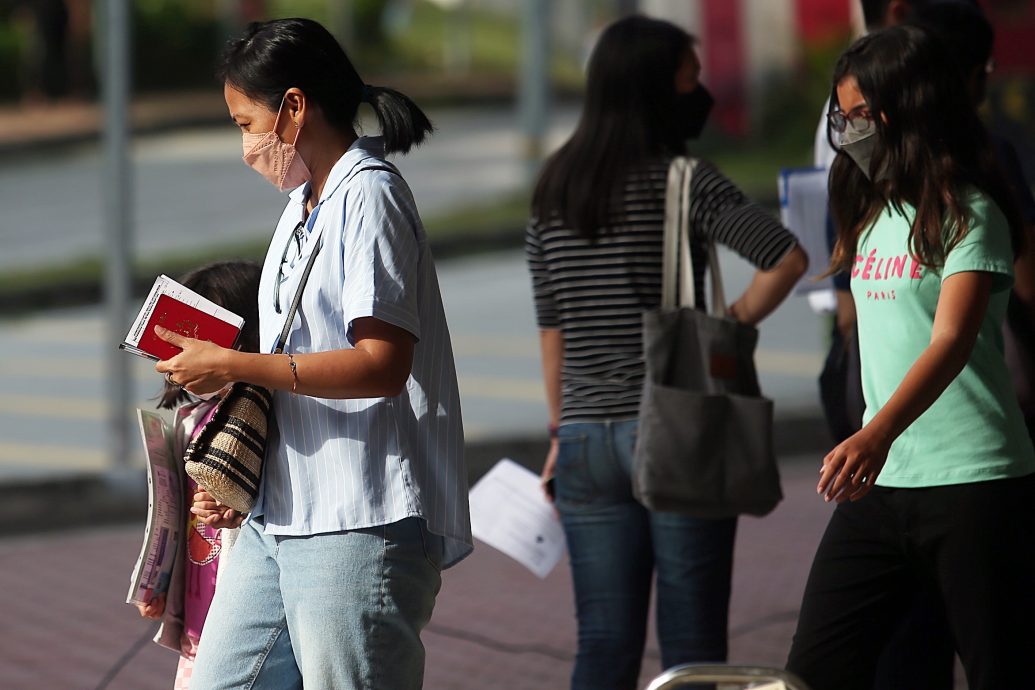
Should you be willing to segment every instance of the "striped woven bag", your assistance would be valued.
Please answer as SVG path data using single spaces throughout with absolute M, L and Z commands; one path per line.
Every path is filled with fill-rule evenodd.
M 189 444 L 185 452 L 185 469 L 188 475 L 220 503 L 242 513 L 250 512 L 256 501 L 266 449 L 266 441 L 273 396 L 268 389 L 248 383 L 235 383 L 219 403 L 210 418 Z

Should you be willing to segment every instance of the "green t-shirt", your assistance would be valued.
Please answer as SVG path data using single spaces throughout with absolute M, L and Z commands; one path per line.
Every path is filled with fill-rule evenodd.
M 889 400 L 910 368 L 929 344 L 942 280 L 955 273 L 972 271 L 991 272 L 994 278 L 989 306 L 968 363 L 942 394 L 894 443 L 876 484 L 893 487 L 938 486 L 1021 476 L 1035 472 L 1035 451 L 1027 434 L 1004 357 L 1002 327 L 1013 278 L 1013 258 L 1008 223 L 997 205 L 977 191 L 968 198 L 971 214 L 970 229 L 961 242 L 949 253 L 940 271 L 924 268 L 910 256 L 908 245 L 909 228 L 915 211 L 907 206 L 905 216 L 888 207 L 861 238 L 851 277 L 851 289 L 857 307 L 866 423 Z

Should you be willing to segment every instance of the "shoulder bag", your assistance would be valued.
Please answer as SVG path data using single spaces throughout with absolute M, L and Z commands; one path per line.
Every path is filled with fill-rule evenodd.
M 758 330 L 728 317 L 715 243 L 708 243 L 712 296 L 710 312 L 697 309 L 689 226 L 690 185 L 696 161 L 676 157 L 669 169 L 666 193 L 661 307 L 643 314 L 643 341 L 646 372 L 640 405 L 638 435 L 634 459 L 633 488 L 636 498 L 649 509 L 706 518 L 723 518 L 741 514 L 766 515 L 783 497 L 772 443 L 773 401 L 761 396 L 754 361 Z

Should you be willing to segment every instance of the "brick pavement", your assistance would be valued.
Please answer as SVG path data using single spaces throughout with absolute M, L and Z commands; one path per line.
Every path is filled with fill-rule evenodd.
M 98 688 L 107 671 L 146 634 L 148 626 L 123 600 L 128 583 L 127 574 L 139 548 L 140 524 L 0 539 L 0 659 L 0 689 L 88 690 Z M 567 687 L 575 630 L 568 572 L 564 563 L 542 581 L 491 548 L 481 545 L 467 561 L 446 572 L 436 612 L 424 638 L 428 651 L 426 686 L 430 690 L 462 690 L 495 687 L 517 690 Z M 767 519 L 742 519 L 738 540 L 731 618 L 731 662 L 780 665 L 786 653 L 808 565 L 830 509 L 814 495 L 815 459 L 799 459 L 784 464 L 785 501 Z M 112 690 L 165 690 L 172 685 L 175 655 L 146 642 L 106 687 Z M 652 634 L 644 663 L 643 685 L 658 671 L 657 651 Z

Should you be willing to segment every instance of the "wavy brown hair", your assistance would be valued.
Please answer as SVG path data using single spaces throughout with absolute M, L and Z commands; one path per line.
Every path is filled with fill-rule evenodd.
M 989 138 L 961 78 L 939 40 L 920 27 L 904 25 L 877 31 L 858 40 L 841 56 L 834 71 L 832 107 L 837 107 L 836 86 L 849 77 L 854 77 L 875 121 L 877 143 L 867 176 L 844 151 L 837 154 L 829 177 L 830 208 L 839 235 L 832 254 L 830 274 L 851 269 L 860 236 L 889 205 L 902 215 L 906 204 L 916 210 L 907 241 L 913 257 L 924 266 L 938 268 L 969 230 L 970 211 L 966 202 L 968 191 L 974 187 L 990 197 L 1008 219 L 1015 255 L 1022 243 L 1022 221 L 1013 196 L 999 169 Z

